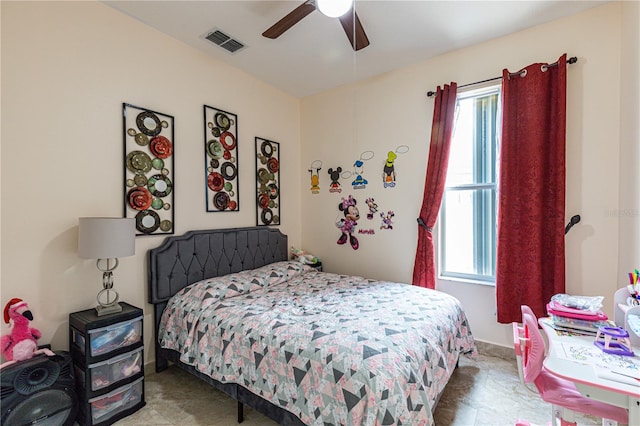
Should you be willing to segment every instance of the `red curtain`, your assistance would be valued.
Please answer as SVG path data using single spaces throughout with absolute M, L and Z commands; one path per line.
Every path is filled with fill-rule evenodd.
M 565 214 L 565 142 L 566 108 L 566 55 L 562 55 L 554 67 L 539 63 L 530 65 L 519 73 L 511 74 L 505 69 L 502 78 L 503 116 L 500 162 L 496 280 L 497 318 L 499 323 L 508 323 L 521 320 L 520 305 L 529 305 L 538 317 L 547 315 L 545 307 L 554 294 L 565 292 L 564 224 Z
M 434 289 L 436 282 L 434 247 L 432 230 L 435 225 L 442 199 L 445 184 L 454 120 L 456 102 L 457 84 L 453 82 L 449 85 L 444 85 L 443 90 L 438 86 L 435 100 L 428 163 L 422 204 L 418 221 L 418 241 L 413 273 L 413 285 Z

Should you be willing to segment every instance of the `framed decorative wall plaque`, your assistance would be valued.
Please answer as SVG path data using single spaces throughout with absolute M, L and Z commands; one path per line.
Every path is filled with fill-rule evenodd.
M 144 108 L 123 103 L 124 165 L 124 217 L 136 219 L 137 235 L 174 234 L 174 207 L 173 203 L 174 191 L 174 117 Z
M 204 105 L 204 127 L 206 186 L 206 212 L 239 211 L 239 187 L 237 131 L 237 116 L 229 112 Z
M 256 136 L 255 141 L 256 165 L 257 199 L 256 206 L 256 221 L 258 226 L 278 225 L 281 223 L 280 208 L 280 184 L 279 173 L 280 169 L 279 160 L 279 143 L 257 137 Z

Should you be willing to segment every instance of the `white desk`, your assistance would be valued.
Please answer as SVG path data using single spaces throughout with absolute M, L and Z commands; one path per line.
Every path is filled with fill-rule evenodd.
M 549 339 L 549 353 L 544 362 L 545 368 L 551 373 L 561 378 L 574 382 L 579 392 L 586 397 L 613 405 L 629 409 L 629 426 L 640 426 L 640 379 L 636 384 L 626 383 L 605 379 L 597 375 L 593 360 L 581 362 L 567 358 L 565 348 L 569 346 L 576 348 L 582 346 L 599 350 L 593 343 L 595 337 L 583 336 L 559 336 L 553 328 L 549 318 L 541 318 L 539 322 Z M 640 347 L 634 347 L 635 360 L 640 362 Z

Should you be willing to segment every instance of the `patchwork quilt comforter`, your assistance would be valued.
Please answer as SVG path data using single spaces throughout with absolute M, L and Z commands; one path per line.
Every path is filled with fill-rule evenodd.
M 257 395 L 294 414 L 308 425 L 387 425 L 394 424 L 433 425 L 432 408 L 454 369 L 460 353 L 476 356 L 475 344 L 464 312 L 456 299 L 444 293 L 405 284 L 375 281 L 359 277 L 318 272 L 298 262 L 280 262 L 260 268 L 202 281 L 185 288 L 171 299 L 162 317 L 158 339 L 162 347 L 178 351 L 182 362 L 223 383 L 238 383 Z

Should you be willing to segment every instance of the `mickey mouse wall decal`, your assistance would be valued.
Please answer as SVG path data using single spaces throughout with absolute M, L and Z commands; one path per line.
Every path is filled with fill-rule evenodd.
M 339 193 L 342 191 L 341 186 L 339 181 L 340 177 L 341 172 L 342 174 L 342 169 L 339 165 L 335 170 L 333 168 L 329 168 L 328 171 L 331 181 L 329 192 L 334 193 Z

